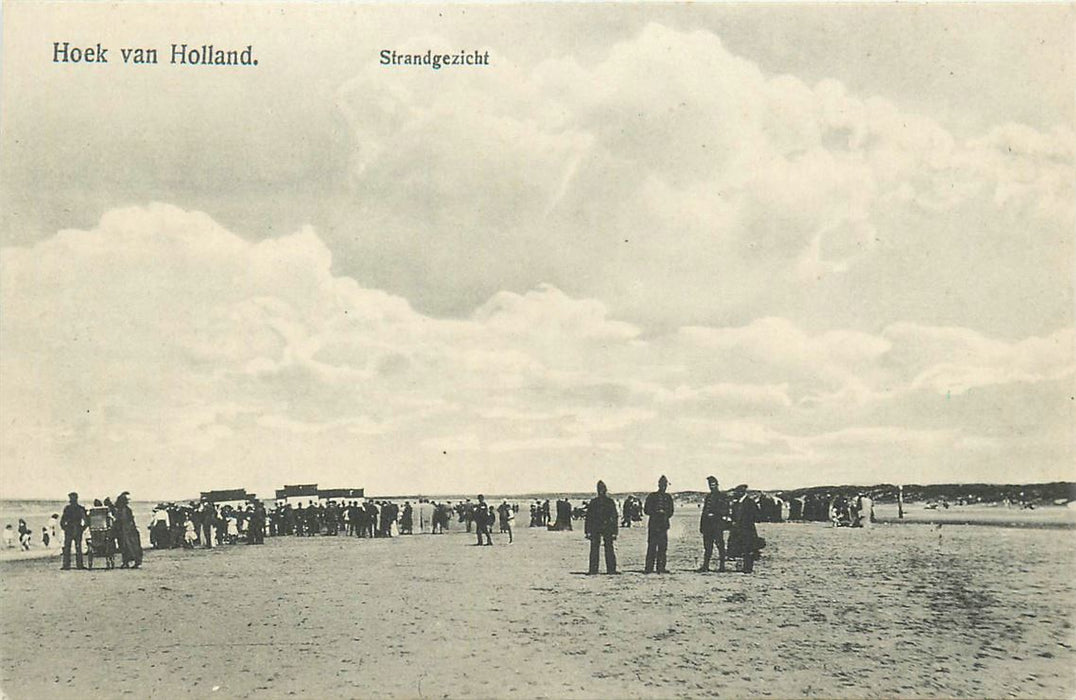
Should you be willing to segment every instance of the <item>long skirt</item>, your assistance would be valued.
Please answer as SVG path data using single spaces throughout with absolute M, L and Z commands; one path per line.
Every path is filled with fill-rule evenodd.
M 117 536 L 118 543 L 122 558 L 124 564 L 132 564 L 140 567 L 143 557 L 140 535 L 137 528 L 132 525 L 120 527 Z

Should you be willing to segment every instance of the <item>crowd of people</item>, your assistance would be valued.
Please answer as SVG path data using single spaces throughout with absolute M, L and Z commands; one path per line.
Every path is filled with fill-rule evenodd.
M 864 490 L 853 496 L 840 493 L 812 493 L 792 498 L 788 502 L 788 520 L 799 521 L 829 522 L 836 527 L 870 527 L 875 521 L 873 499 Z
M 257 500 L 244 506 L 228 504 L 218 505 L 205 498 L 187 504 L 161 503 L 153 510 L 149 527 L 151 545 L 156 549 L 183 548 L 191 549 L 196 547 L 211 548 L 242 541 L 248 544 L 264 544 L 267 515 L 264 504 Z
M 416 534 L 445 534 L 453 522 L 476 537 L 475 546 L 491 546 L 494 526 L 513 543 L 513 524 L 520 505 L 503 500 L 496 506 L 479 495 L 475 501 L 441 502 L 419 497 L 415 503 L 380 499 L 275 504 L 270 510 L 257 500 L 248 503 L 218 505 L 205 498 L 187 503 L 161 503 L 154 509 L 148 525 L 150 544 L 156 549 L 211 547 L 240 543 L 263 544 L 266 537 L 349 536 L 359 538 L 387 538 Z M 752 573 L 766 541 L 757 532 L 756 523 L 789 519 L 823 520 L 825 515 L 833 524 L 867 528 L 874 519 L 873 504 L 868 495 L 823 497 L 815 494 L 785 500 L 764 493 L 749 495 L 746 483 L 721 492 L 716 477 L 710 476 L 700 511 L 699 529 L 704 550 L 700 572 L 710 571 L 716 554 L 717 571 L 725 571 L 728 559 L 742 560 L 742 572 Z M 596 496 L 575 506 L 566 498 L 531 501 L 529 527 L 558 531 L 573 531 L 573 520 L 583 520 L 585 537 L 590 541 L 588 574 L 597 574 L 603 551 L 607 573 L 617 573 L 615 542 L 619 529 L 647 519 L 647 543 L 644 573 L 667 573 L 668 529 L 676 507 L 665 475 L 658 480 L 657 489 L 642 499 L 628 494 L 621 504 L 611 498 L 604 482 L 598 481 Z M 40 534 L 45 546 L 62 546 L 62 569 L 70 569 L 73 552 L 77 569 L 85 568 L 83 557 L 103 557 L 110 568 L 115 554 L 121 555 L 121 568 L 139 568 L 142 563 L 141 538 L 130 507 L 130 494 L 124 491 L 114 501 L 97 499 L 89 509 L 78 503 L 78 493 L 71 493 L 62 515 L 54 514 Z M 29 549 L 32 532 L 21 518 L 16 532 L 9 524 L 4 531 L 5 546 L 13 547 L 17 533 L 20 548 Z
M 709 572 L 715 546 L 718 554 L 718 572 L 726 571 L 726 559 L 741 559 L 743 573 L 753 573 L 754 565 L 766 543 L 758 534 L 756 524 L 759 520 L 760 512 L 757 500 L 748 496 L 748 485 L 740 484 L 727 493 L 720 491 L 717 477 L 711 476 L 706 480 L 709 489 L 701 508 L 699 530 L 703 538 L 704 556 L 699 572 Z M 597 496 L 586 503 L 584 533 L 590 542 L 588 575 L 597 575 L 603 550 L 607 574 L 618 574 L 615 543 L 622 520 L 615 501 L 608 496 L 606 484 L 600 480 L 597 484 Z M 644 573 L 667 574 L 668 532 L 676 504 L 668 492 L 669 480 L 663 475 L 658 479 L 658 489 L 648 495 L 642 504 L 642 513 L 647 516 L 647 545 Z
M 489 534 L 494 526 L 512 542 L 513 537 L 511 525 L 519 506 L 505 501 L 496 506 L 486 503 L 482 495 L 476 503 L 468 499 L 455 504 L 419 498 L 414 506 L 409 499 L 401 504 L 390 500 L 369 499 L 344 501 L 280 503 L 268 510 L 258 500 L 240 508 L 232 505 L 219 506 L 205 499 L 184 505 L 172 503 L 158 504 L 150 520 L 150 537 L 152 546 L 159 549 L 205 547 L 239 543 L 262 544 L 266 537 L 348 536 L 362 538 L 386 538 L 416 534 L 445 534 L 455 519 L 469 533 Z
M 58 525 L 57 536 L 62 532 L 62 570 L 70 570 L 73 552 L 77 569 L 87 568 L 84 556 L 89 558 L 91 566 L 94 558 L 104 558 L 107 568 L 113 568 L 115 554 L 120 553 L 122 562 L 120 568 L 127 569 L 141 568 L 143 557 L 140 534 L 130 504 L 130 492 L 124 491 L 113 501 L 107 497 L 103 500 L 95 499 L 92 506 L 88 509 L 78 502 L 79 494 L 73 491 L 68 495 L 69 501 L 59 518 L 53 517 L 56 523 L 44 526 L 43 541 L 47 537 L 51 540 L 49 529 Z

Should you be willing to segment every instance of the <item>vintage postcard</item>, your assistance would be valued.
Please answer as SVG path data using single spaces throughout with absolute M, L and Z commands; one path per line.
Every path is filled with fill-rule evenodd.
M 1076 10 L 1072 4 L 570 3 L 495 4 L 24 2 L 3 2 L 0 116 L 0 690 L 4 697 L 1073 697 L 1076 654 L 1076 327 L 1074 305 Z

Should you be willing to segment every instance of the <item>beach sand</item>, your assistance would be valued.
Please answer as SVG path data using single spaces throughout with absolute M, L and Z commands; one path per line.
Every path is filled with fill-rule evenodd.
M 673 519 L 668 576 L 642 575 L 645 529 L 624 530 L 617 546 L 624 575 L 584 577 L 588 546 L 581 533 L 520 528 L 512 545 L 495 533 L 495 547 L 473 547 L 466 533 L 374 540 L 334 537 L 269 539 L 267 545 L 149 553 L 142 571 L 59 572 L 55 559 L 0 564 L 0 686 L 7 697 L 472 697 L 772 696 L 777 697 L 1072 697 L 1076 691 L 1074 531 L 949 525 L 880 525 L 868 530 L 833 529 L 820 524 L 763 524 L 759 531 L 770 542 L 755 574 L 693 574 L 702 550 L 693 512 Z

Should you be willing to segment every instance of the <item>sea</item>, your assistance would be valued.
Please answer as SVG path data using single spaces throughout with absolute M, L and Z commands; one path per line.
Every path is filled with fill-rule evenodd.
M 12 529 L 17 531 L 19 518 L 25 520 L 32 533 L 31 549 L 43 549 L 42 536 L 42 529 L 53 514 L 61 515 L 64 508 L 67 504 L 67 500 L 36 500 L 0 499 L 0 527 L 11 525 Z M 158 501 L 131 501 L 131 506 L 135 521 L 143 532 L 148 532 L 148 525 L 153 510 Z M 79 501 L 86 508 L 92 506 L 92 498 L 89 502 Z M 147 535 L 143 534 L 145 542 L 148 546 Z M 53 542 L 52 549 L 56 546 Z

